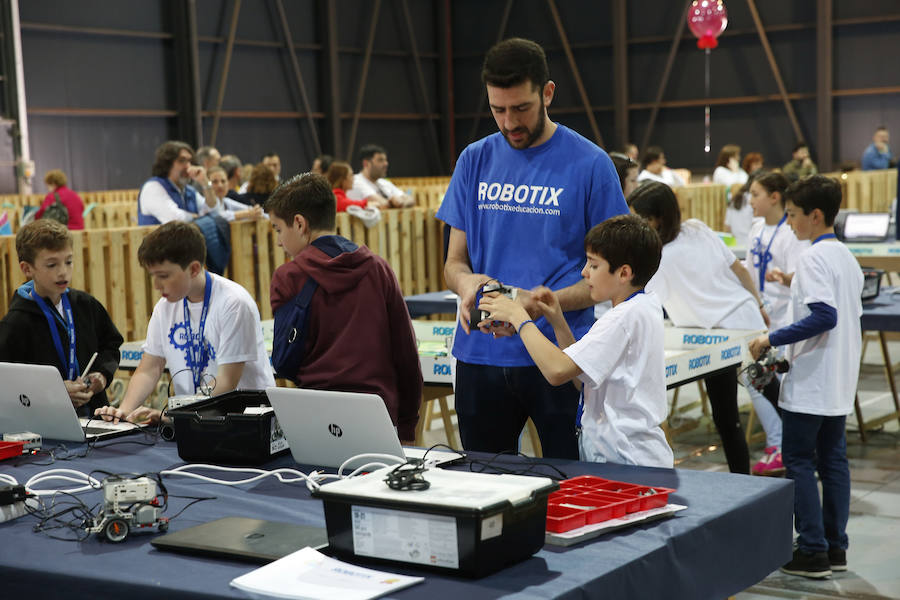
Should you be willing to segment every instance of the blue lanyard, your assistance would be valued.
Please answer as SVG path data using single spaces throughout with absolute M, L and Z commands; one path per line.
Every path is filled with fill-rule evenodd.
M 634 292 L 625 299 L 625 303 L 626 302 L 637 296 L 637 295 L 645 293 L 644 289 L 641 289 Z
M 207 348 L 203 338 L 210 301 L 212 281 L 208 270 L 206 274 L 204 296 L 199 325 L 198 336 L 194 337 L 192 330 L 187 295 L 183 300 L 184 317 L 188 340 L 188 348 L 191 361 L 190 367 L 193 377 L 195 394 L 202 384 L 202 371 L 206 360 Z
M 763 292 L 765 285 L 765 277 L 768 265 L 772 260 L 770 249 L 781 225 L 786 221 L 787 215 L 785 214 L 777 224 L 773 233 L 764 252 L 760 252 L 762 245 L 761 241 L 762 233 L 756 240 L 756 244 L 754 248 L 751 252 L 754 256 L 754 261 L 755 265 L 758 269 L 759 283 L 759 290 Z
M 836 238 L 836 235 L 833 233 L 828 233 L 820 236 L 813 240 L 811 245 L 813 245 L 817 243 L 826 239 L 832 238 Z
M 76 355 L 75 332 L 74 320 L 67 292 L 62 294 L 61 298 L 65 320 L 55 310 L 51 310 L 47 304 L 33 289 L 30 294 L 42 311 L 48 323 L 55 348 L 63 368 L 63 374 L 69 381 L 77 380 L 79 367 Z M 56 318 L 64 322 L 68 332 L 69 342 L 69 351 L 68 362 L 65 354 L 56 324 Z

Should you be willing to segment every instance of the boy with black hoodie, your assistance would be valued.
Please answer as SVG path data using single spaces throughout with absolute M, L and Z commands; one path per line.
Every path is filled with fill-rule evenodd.
M 100 302 L 85 292 L 68 288 L 73 272 L 73 244 L 71 235 L 66 227 L 50 219 L 40 219 L 21 228 L 16 237 L 16 248 L 21 270 L 30 281 L 19 287 L 11 301 L 9 311 L 0 322 L 0 362 L 52 365 L 59 370 L 76 411 L 82 416 L 90 416 L 96 408 L 107 405 L 106 388 L 112 380 L 120 359 L 119 348 L 124 340 Z M 87 365 L 96 351 L 97 357 L 84 381 L 79 375 Z
M 296 176 L 276 189 L 265 205 L 280 244 L 293 260 L 276 269 L 271 285 L 271 303 L 273 312 L 299 294 L 310 276 L 319 284 L 308 307 L 309 320 L 303 360 L 293 381 L 304 388 L 374 393 L 384 400 L 402 443 L 410 444 L 414 441 L 423 384 L 414 332 L 397 279 L 388 263 L 368 249 L 335 234 L 336 199 L 325 177 L 309 173 Z

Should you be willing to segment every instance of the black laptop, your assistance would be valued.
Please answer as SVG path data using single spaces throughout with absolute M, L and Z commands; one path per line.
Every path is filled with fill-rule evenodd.
M 276 560 L 307 546 L 320 550 L 328 546 L 327 532 L 325 528 L 239 517 L 226 517 L 152 539 L 151 544 L 160 550 L 196 555 L 226 558 L 262 564 Z

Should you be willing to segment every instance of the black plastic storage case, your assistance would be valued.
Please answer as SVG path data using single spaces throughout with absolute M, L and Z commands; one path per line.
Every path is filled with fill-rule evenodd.
M 173 419 L 179 457 L 186 462 L 206 462 L 245 465 L 257 465 L 265 463 L 275 456 L 287 452 L 288 446 L 274 413 L 270 410 L 261 414 L 243 414 L 247 407 L 271 407 L 265 391 L 232 391 L 231 392 L 173 410 L 167 413 Z
M 390 489 L 383 481 L 393 466 L 369 474 L 324 485 L 312 493 L 323 500 L 330 552 L 342 558 L 405 566 L 470 577 L 481 577 L 528 558 L 544 546 L 548 495 L 560 487 L 549 478 L 511 475 L 496 475 L 437 469 L 428 470 L 423 476 L 432 484 L 426 491 L 400 491 Z

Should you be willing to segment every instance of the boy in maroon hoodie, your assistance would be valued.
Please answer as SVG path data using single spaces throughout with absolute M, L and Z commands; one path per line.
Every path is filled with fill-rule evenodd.
M 271 304 L 273 312 L 298 294 L 310 276 L 319 284 L 310 302 L 306 343 L 302 363 L 293 381 L 303 388 L 374 393 L 384 400 L 402 443 L 408 445 L 414 441 L 423 384 L 414 332 L 396 277 L 388 263 L 368 249 L 335 234 L 336 204 L 331 187 L 322 175 L 307 173 L 294 177 L 277 188 L 265 205 L 280 244 L 293 260 L 276 269 L 271 284 Z

